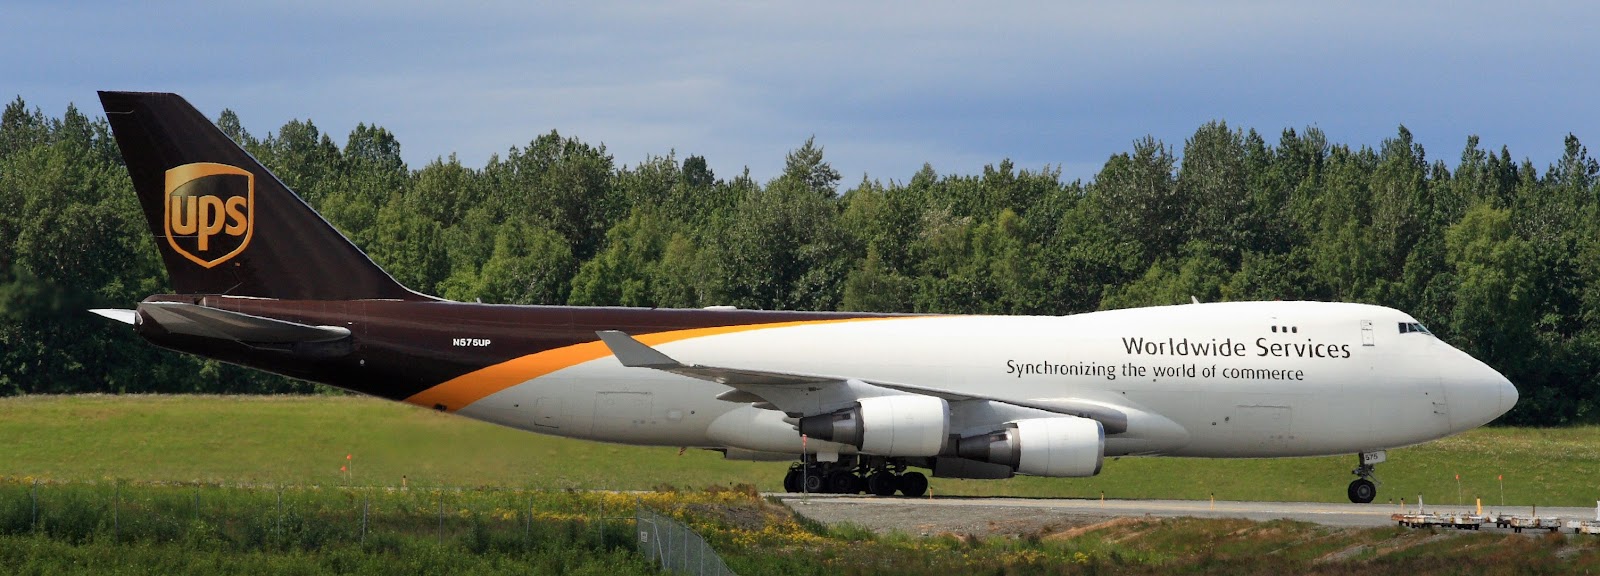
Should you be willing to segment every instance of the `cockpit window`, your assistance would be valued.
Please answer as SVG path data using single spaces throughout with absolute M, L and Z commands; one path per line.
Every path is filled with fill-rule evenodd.
M 1420 323 L 1414 322 L 1400 322 L 1398 325 L 1399 333 L 1403 334 L 1410 333 L 1420 333 L 1432 335 L 1428 329 Z

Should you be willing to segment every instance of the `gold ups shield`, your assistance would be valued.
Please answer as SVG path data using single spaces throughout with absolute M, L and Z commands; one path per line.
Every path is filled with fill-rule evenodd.
M 252 237 L 254 216 L 254 176 L 251 172 L 229 165 L 214 163 L 191 163 L 168 169 L 165 174 L 164 229 L 167 242 L 178 253 L 204 268 L 212 268 L 236 256 L 247 247 Z

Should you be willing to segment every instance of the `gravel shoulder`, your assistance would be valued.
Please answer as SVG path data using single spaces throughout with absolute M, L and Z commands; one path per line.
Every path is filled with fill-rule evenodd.
M 949 533 L 981 537 L 996 535 L 1021 535 L 1059 532 L 1125 518 L 1164 517 L 1235 518 L 1259 521 L 1287 519 L 1338 527 L 1364 528 L 1396 525 L 1390 514 L 1403 511 L 1398 506 L 1334 503 L 1151 500 L 1100 500 L 944 497 L 927 499 L 880 498 L 852 495 L 812 495 L 776 494 L 783 503 L 802 516 L 829 525 L 849 523 L 883 534 L 896 531 L 915 536 Z M 1539 508 L 1539 515 L 1576 519 L 1593 519 L 1596 513 L 1594 509 L 1566 508 Z M 1427 512 L 1469 512 L 1467 507 L 1428 506 Z M 1527 515 L 1531 510 L 1518 507 L 1505 512 Z M 1486 531 L 1509 531 L 1485 526 Z
M 880 534 L 899 532 L 914 536 L 927 536 L 949 533 L 980 537 L 1050 533 L 1102 523 L 1118 517 L 1114 515 L 1088 513 L 1072 510 L 1044 509 L 1022 506 L 946 506 L 933 502 L 912 500 L 864 505 L 854 499 L 838 498 L 786 498 L 782 500 L 801 516 L 829 525 L 848 523 L 863 527 Z

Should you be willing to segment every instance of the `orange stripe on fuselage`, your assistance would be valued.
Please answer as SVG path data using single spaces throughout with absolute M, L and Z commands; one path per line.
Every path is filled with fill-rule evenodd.
M 602 341 L 596 340 L 535 353 L 483 368 L 460 376 L 406 398 L 405 402 L 429 408 L 443 406 L 446 411 L 453 412 L 491 395 L 521 383 L 585 362 L 610 356 L 611 352 Z M 865 317 L 828 320 L 813 320 L 724 326 L 660 332 L 634 336 L 636 340 L 651 346 L 695 338 L 755 330 L 859 321 L 888 319 L 893 317 Z

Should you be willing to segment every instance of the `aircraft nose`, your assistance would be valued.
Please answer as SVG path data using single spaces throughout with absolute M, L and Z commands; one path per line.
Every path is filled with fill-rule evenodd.
M 1510 411 L 1515 405 L 1519 399 L 1519 393 L 1515 386 L 1507 379 L 1502 375 L 1496 372 L 1501 384 L 1500 397 L 1500 413 L 1503 414 Z
M 1462 431 L 1486 424 L 1509 411 L 1519 399 L 1518 391 L 1502 374 L 1485 364 L 1465 354 L 1446 362 L 1441 367 L 1441 378 L 1446 388 L 1452 430 Z

